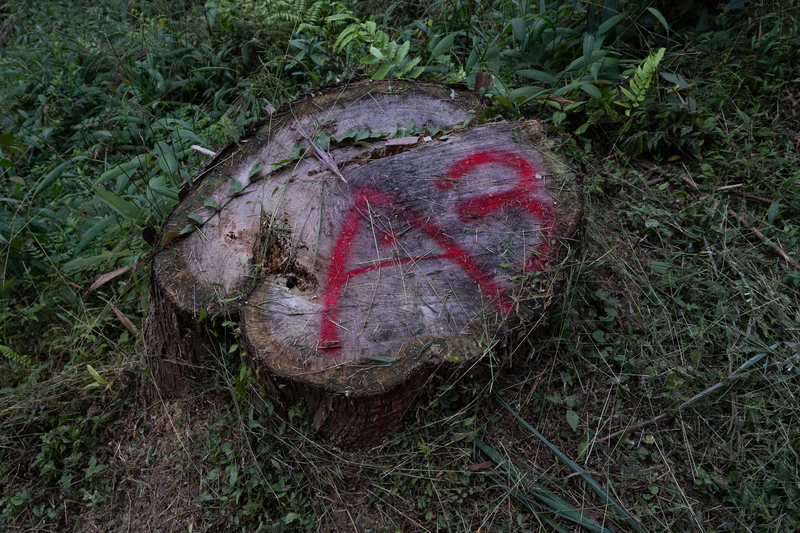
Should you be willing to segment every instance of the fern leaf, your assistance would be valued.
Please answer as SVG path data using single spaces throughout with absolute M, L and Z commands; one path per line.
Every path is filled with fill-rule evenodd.
M 400 60 L 397 62 L 404 60 L 409 51 L 410 47 L 410 41 L 406 41 L 403 45 L 400 46 L 399 50 L 397 50 L 397 58 Z
M 334 43 L 334 48 L 339 54 L 351 41 L 357 37 L 360 27 L 360 23 L 354 23 L 345 28 Z
M 409 61 L 399 69 L 396 74 L 399 77 L 405 76 L 412 69 L 421 61 L 421 57 L 417 56 L 419 57 L 414 58 Z
M 626 108 L 626 115 L 630 115 L 632 109 L 637 107 L 645 100 L 645 94 L 651 83 L 654 75 L 660 62 L 663 58 L 665 52 L 665 48 L 661 48 L 654 54 L 649 55 L 637 68 L 629 83 L 630 90 L 620 87 L 621 92 L 625 97 L 627 101 L 617 101 L 616 103 L 621 106 Z
M 373 75 L 373 79 L 377 79 L 376 80 L 385 78 L 389 71 L 393 66 L 391 63 L 384 63 L 378 71 Z
M 14 351 L 12 348 L 0 344 L 0 353 L 6 358 L 18 364 L 27 368 L 32 368 L 33 364 L 27 356 L 23 356 Z

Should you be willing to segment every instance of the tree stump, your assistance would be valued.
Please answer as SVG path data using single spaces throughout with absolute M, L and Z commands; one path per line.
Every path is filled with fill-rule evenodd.
M 507 353 L 546 307 L 558 277 L 558 262 L 579 222 L 580 206 L 575 178 L 549 148 L 539 122 L 476 124 L 484 109 L 473 93 L 438 84 L 391 80 L 360 82 L 311 94 L 287 106 L 218 153 L 203 170 L 166 222 L 154 260 L 150 310 L 145 333 L 152 372 L 160 393 L 176 391 L 220 341 L 210 316 L 237 322 L 246 359 L 277 406 L 306 408 L 316 429 L 347 445 L 371 443 L 399 424 L 427 380 L 438 370 L 469 371 L 489 352 Z

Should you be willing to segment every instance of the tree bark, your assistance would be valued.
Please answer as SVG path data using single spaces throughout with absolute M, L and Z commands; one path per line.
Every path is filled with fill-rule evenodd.
M 347 445 L 372 443 L 398 424 L 435 372 L 468 373 L 479 368 L 487 353 L 507 354 L 546 308 L 557 286 L 558 263 L 579 223 L 580 205 L 575 177 L 552 151 L 537 121 L 475 125 L 484 108 L 472 93 L 437 84 L 391 80 L 335 87 L 292 103 L 215 156 L 168 219 L 154 261 L 151 307 L 145 334 L 156 386 L 162 391 L 178 392 L 185 377 L 214 349 L 223 332 L 210 326 L 210 316 L 237 322 L 247 360 L 279 408 L 299 405 L 307 410 L 316 429 Z

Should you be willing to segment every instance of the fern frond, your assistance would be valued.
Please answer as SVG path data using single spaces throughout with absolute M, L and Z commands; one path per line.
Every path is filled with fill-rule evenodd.
M 420 62 L 421 58 L 420 56 L 414 58 L 409 61 L 404 65 L 397 70 L 396 75 L 397 77 L 401 77 L 407 74 Z M 412 75 L 408 77 L 417 77 L 412 74 Z M 421 74 L 421 72 L 418 74 L 417 75 Z
M 11 348 L 0 344 L 0 353 L 6 358 L 18 364 L 27 368 L 32 368 L 33 365 L 29 357 L 20 355 Z
M 630 115 L 630 112 L 644 101 L 646 92 L 651 84 L 654 75 L 660 62 L 663 58 L 665 52 L 665 48 L 661 48 L 655 53 L 648 56 L 637 68 L 629 84 L 630 90 L 622 87 L 620 89 L 626 100 L 615 102 L 619 105 L 626 108 L 626 115 Z
M 352 41 L 358 36 L 361 25 L 360 23 L 354 23 L 345 28 L 334 43 L 334 50 L 339 53 Z

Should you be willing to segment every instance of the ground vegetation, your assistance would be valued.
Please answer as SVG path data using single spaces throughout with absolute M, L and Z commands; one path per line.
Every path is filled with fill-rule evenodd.
M 789 531 L 800 528 L 800 264 L 800 3 L 745 0 L 668 11 L 642 0 L 352 2 L 274 1 L 3 2 L 0 13 L 0 530 L 11 531 L 573 531 Z M 152 237 L 206 157 L 196 146 L 212 151 L 240 136 L 244 126 L 308 90 L 357 77 L 425 79 L 463 85 L 486 98 L 485 120 L 539 119 L 583 183 L 584 225 L 580 241 L 563 263 L 565 286 L 548 319 L 529 331 L 530 349 L 492 362 L 489 382 L 438 383 L 432 400 L 419 404 L 409 424 L 369 451 L 346 451 L 311 437 L 309 415 L 298 408 L 282 420 L 259 393 L 234 341 L 219 345 L 205 374 L 182 398 L 145 401 L 148 376 L 140 334 L 148 300 Z M 219 324 L 235 334 L 236 322 Z

